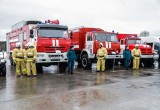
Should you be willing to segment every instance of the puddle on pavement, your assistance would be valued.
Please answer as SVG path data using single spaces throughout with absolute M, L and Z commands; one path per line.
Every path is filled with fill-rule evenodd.
M 58 69 L 56 68 L 59 68 L 55 65 L 51 65 L 53 66 L 45 67 L 43 65 L 43 73 L 50 73 L 55 74 L 53 73 L 58 73 Z
M 98 103 L 103 103 L 112 99 L 116 99 L 116 97 L 117 96 L 113 95 L 113 92 L 105 90 L 106 89 L 83 89 L 81 90 L 75 90 L 70 92 L 66 92 L 62 94 L 58 95 L 57 96 L 59 100 L 57 101 L 61 102 L 62 105 L 66 105 L 68 106 L 72 105 L 70 106 L 75 110 L 83 110 L 83 107 L 87 106 L 91 104 L 96 105 Z
M 108 84 L 115 83 L 115 82 L 107 78 L 107 74 L 102 72 L 103 73 L 98 73 L 96 74 L 95 85 Z

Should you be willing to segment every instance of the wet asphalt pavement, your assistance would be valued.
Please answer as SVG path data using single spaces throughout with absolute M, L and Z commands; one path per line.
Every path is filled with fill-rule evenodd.
M 137 70 L 126 70 L 121 67 L 116 67 L 115 70 L 116 71 L 108 70 L 105 72 L 95 73 L 95 64 L 92 70 L 86 70 L 75 68 L 75 75 L 67 75 L 67 73 L 63 73 L 61 74 L 57 72 L 56 66 L 44 67 L 44 73 L 40 74 L 36 77 L 15 77 L 15 67 L 7 65 L 7 74 L 6 78 L 0 76 L 0 110 L 160 110 L 160 69 L 148 68 Z

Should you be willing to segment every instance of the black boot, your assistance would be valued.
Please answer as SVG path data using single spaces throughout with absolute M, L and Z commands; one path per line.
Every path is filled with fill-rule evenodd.
M 73 70 L 72 69 L 71 74 L 73 74 Z

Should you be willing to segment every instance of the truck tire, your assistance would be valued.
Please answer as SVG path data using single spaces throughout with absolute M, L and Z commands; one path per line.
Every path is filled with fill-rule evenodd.
M 105 65 L 106 69 L 110 69 L 113 68 L 113 59 L 107 59 L 105 63 Z
M 67 62 L 60 62 L 59 65 L 59 72 L 61 73 L 66 71 L 68 65 Z
M 85 54 L 83 55 L 82 56 L 81 62 L 83 69 L 89 69 L 89 71 L 92 67 L 92 62 L 89 58 L 88 60 L 88 55 Z
M 42 74 L 43 73 L 43 69 L 42 65 L 36 65 L 36 67 L 37 73 L 41 73 Z
M 2 69 L 2 76 L 5 77 L 6 75 L 6 67 L 5 65 Z

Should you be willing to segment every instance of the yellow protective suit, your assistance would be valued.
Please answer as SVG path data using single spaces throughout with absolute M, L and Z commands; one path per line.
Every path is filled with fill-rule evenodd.
M 97 65 L 97 71 L 101 71 L 99 70 L 104 71 L 105 71 L 105 66 L 106 56 L 108 53 L 107 54 L 107 49 L 103 47 L 102 47 L 98 49 L 97 54 L 97 60 L 98 58 Z
M 32 69 L 32 73 L 35 77 L 37 75 L 36 66 L 36 62 L 37 52 L 35 48 L 28 48 L 25 54 L 25 56 L 27 63 L 27 75 L 30 76 L 31 75 L 31 71 Z
M 24 53 L 22 49 L 20 48 L 15 48 L 12 53 L 12 57 L 14 62 L 15 62 L 16 66 L 16 74 L 17 76 L 21 75 L 21 71 L 24 76 L 26 74 L 26 70 L 24 62 Z
M 27 66 L 27 59 L 25 57 L 23 61 L 24 63 L 24 67 L 26 68 Z M 23 49 L 24 55 L 24 57 L 27 51 L 27 49 Z M 26 70 L 27 70 L 28 69 L 26 69 Z
M 133 64 L 133 69 L 139 69 L 140 62 L 141 54 L 141 50 L 140 49 L 136 49 L 136 48 L 132 50 Z

